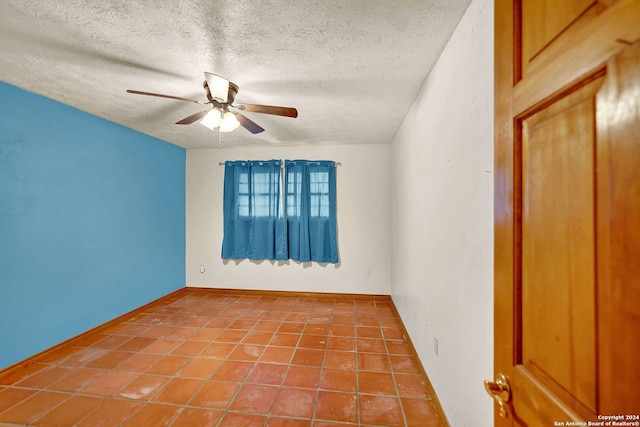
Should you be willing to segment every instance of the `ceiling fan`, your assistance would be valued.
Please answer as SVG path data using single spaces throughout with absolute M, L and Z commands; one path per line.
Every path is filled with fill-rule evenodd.
M 211 103 L 211 108 L 195 113 L 175 123 L 182 125 L 191 124 L 199 120 L 201 124 L 212 130 L 218 127 L 221 132 L 229 132 L 241 126 L 253 134 L 264 132 L 263 128 L 238 111 L 243 111 L 274 115 L 296 118 L 298 114 L 296 108 L 254 104 L 233 104 L 239 88 L 235 83 L 213 73 L 205 72 L 205 80 L 203 84 L 209 102 L 203 102 L 196 99 L 134 90 L 127 90 L 128 93 L 160 97 L 206 105 Z

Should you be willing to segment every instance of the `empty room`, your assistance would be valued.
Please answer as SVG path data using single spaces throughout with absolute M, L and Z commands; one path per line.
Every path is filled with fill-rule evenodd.
M 640 425 L 640 364 L 634 354 L 640 338 L 638 255 L 640 251 L 640 48 L 640 1 L 521 0 L 183 1 L 179 2 L 10 0 L 0 2 L 0 426 L 381 426 L 385 427 L 607 425 Z

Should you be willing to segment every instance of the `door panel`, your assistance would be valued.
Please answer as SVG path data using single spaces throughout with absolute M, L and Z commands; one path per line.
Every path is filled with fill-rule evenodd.
M 496 0 L 495 123 L 495 185 L 494 189 L 495 283 L 495 371 L 505 374 L 510 384 L 510 399 L 503 419 L 496 404 L 496 426 L 547 426 L 559 422 L 597 420 L 598 415 L 637 415 L 640 398 L 640 359 L 636 356 L 640 335 L 640 136 L 640 20 L 640 0 L 581 1 L 577 0 Z M 553 15 L 550 23 L 541 22 Z
M 523 65 L 527 64 L 550 43 L 584 15 L 588 13 L 591 10 L 595 11 L 599 1 L 591 0 L 571 0 L 559 2 L 555 0 L 523 0 L 521 4 L 522 10 L 522 53 Z
M 575 400 L 596 411 L 595 325 L 595 233 L 594 210 L 595 92 L 601 83 L 599 79 L 564 97 L 522 121 L 522 190 L 521 230 L 522 242 L 521 267 L 521 315 L 522 321 L 520 363 L 540 381 L 550 387 L 565 389 Z
M 640 364 L 637 355 L 640 338 L 640 228 L 640 42 L 636 42 L 613 59 L 608 66 L 609 76 L 597 98 L 598 122 L 598 147 L 597 160 L 599 167 L 597 187 L 598 201 L 598 280 L 601 284 L 598 289 L 599 385 L 599 400 L 601 407 L 613 413 L 624 413 L 635 407 L 635 414 L 639 413 Z

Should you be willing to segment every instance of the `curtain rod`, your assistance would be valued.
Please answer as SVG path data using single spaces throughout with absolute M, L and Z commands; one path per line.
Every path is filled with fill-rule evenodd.
M 339 166 L 343 164 L 340 162 L 334 162 L 336 166 Z M 219 166 L 225 165 L 226 162 L 219 162 Z M 282 162 L 283 167 L 284 166 L 284 162 Z M 312 161 L 314 160 L 309 160 Z

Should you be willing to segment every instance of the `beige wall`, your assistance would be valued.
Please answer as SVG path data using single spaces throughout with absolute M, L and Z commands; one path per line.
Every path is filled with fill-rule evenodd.
M 390 294 L 390 202 L 389 145 L 364 145 L 326 145 L 315 147 L 245 147 L 214 149 L 193 149 L 187 151 L 186 236 L 186 286 L 270 290 L 358 293 Z M 342 163 L 337 169 L 337 205 L 338 243 L 341 261 L 339 265 L 327 264 L 287 262 L 252 262 L 248 260 L 223 262 L 220 256 L 223 232 L 222 204 L 224 167 L 217 163 L 227 160 L 274 159 L 327 159 Z M 200 274 L 200 267 L 204 263 L 206 272 Z
M 483 389 L 483 379 L 492 377 L 493 353 L 493 68 L 493 3 L 488 0 L 474 0 L 471 4 L 424 85 L 392 144 L 393 163 L 392 194 L 392 295 L 452 426 L 493 426 L 492 402 Z M 438 356 L 434 350 L 434 338 L 438 339 Z

